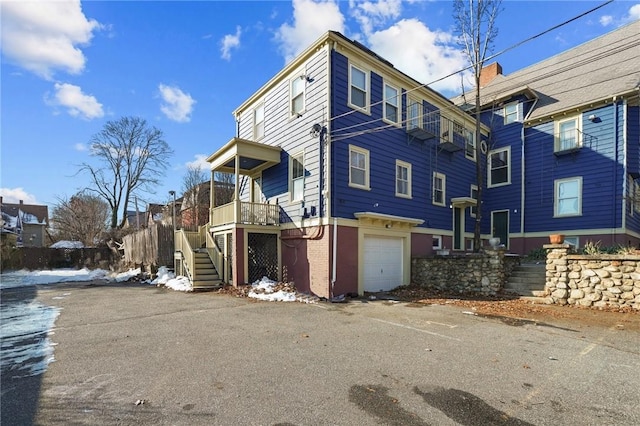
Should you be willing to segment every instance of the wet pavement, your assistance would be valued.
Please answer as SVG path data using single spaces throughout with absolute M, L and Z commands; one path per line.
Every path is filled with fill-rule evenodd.
M 417 308 L 402 302 L 355 300 L 342 304 L 316 304 L 261 302 L 212 293 L 181 293 L 150 286 L 96 283 L 42 287 L 27 298 L 36 303 L 61 309 L 51 337 L 55 358 L 44 374 L 12 379 L 3 379 L 2 424 L 42 424 L 277 425 L 456 425 L 498 424 L 515 425 L 599 424 L 640 425 L 640 396 L 636 389 L 640 379 L 640 334 L 626 329 L 584 327 L 580 324 L 517 321 L 466 314 L 461 308 L 440 305 Z M 18 401 L 28 402 L 23 413 L 17 413 Z

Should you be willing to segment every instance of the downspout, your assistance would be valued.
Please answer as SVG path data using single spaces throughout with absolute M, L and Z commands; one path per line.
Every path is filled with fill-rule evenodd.
M 613 132 L 614 142 L 614 150 L 613 173 L 613 186 L 614 194 L 616 193 L 617 173 L 619 141 L 618 138 L 618 105 L 617 96 L 613 96 L 614 118 Z M 623 147 L 622 158 L 623 164 L 624 178 L 622 182 L 622 208 L 621 217 L 622 221 L 621 225 L 624 230 L 626 222 L 626 175 L 626 171 L 627 167 L 626 162 L 626 143 Z M 617 209 L 616 196 L 613 197 L 612 222 L 612 234 L 613 244 L 616 244 L 616 207 Z
M 327 86 L 326 90 L 327 96 L 327 123 L 325 133 L 326 149 L 325 147 L 326 163 L 325 161 L 326 169 L 325 176 L 326 184 L 324 188 L 326 213 L 326 217 L 329 218 L 332 216 L 331 210 L 332 206 L 331 199 L 332 194 L 331 187 L 331 178 L 332 170 L 331 157 L 332 153 L 331 144 L 332 106 L 332 55 L 335 48 L 335 42 L 330 40 L 329 44 L 327 61 L 328 65 L 327 74 Z M 334 288 L 337 278 L 337 218 L 333 217 L 332 250 L 332 273 L 330 287 L 330 297 L 333 297 Z
M 525 189 L 526 183 L 525 151 L 525 124 L 528 120 L 535 109 L 538 102 L 539 98 L 536 97 L 527 115 L 523 120 L 523 125 L 521 131 L 521 142 L 522 146 L 521 159 L 521 210 L 520 214 L 521 218 L 520 220 L 521 226 L 521 233 L 523 240 L 523 245 L 526 244 L 525 231 L 525 201 L 526 193 Z
M 330 297 L 334 296 L 333 292 L 335 284 L 337 277 L 337 224 L 337 218 L 333 217 L 333 242 L 332 265 L 332 275 L 331 286 Z

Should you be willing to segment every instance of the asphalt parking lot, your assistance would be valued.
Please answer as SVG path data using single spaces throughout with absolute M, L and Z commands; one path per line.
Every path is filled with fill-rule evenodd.
M 51 340 L 55 343 L 55 359 L 42 376 L 3 381 L 2 424 L 82 425 L 145 424 L 162 425 L 487 425 L 491 424 L 524 425 L 640 425 L 640 334 L 632 330 L 549 323 L 510 322 L 474 315 L 455 306 L 432 306 L 380 300 L 354 300 L 344 304 L 262 302 L 213 293 L 182 293 L 150 286 L 94 283 L 41 287 L 27 297 L 61 308 Z

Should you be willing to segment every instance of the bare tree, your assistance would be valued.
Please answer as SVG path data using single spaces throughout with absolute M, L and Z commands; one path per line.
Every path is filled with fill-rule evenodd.
M 217 172 L 214 174 L 215 182 L 215 202 L 216 206 L 224 205 L 233 201 L 234 192 L 235 178 L 234 174 L 221 172 Z
M 109 206 L 99 197 L 86 192 L 80 192 L 69 198 L 60 198 L 52 210 L 51 223 L 55 233 L 55 237 L 59 240 L 80 241 L 87 247 L 95 246 L 100 240 L 106 229 L 109 216 Z
M 80 171 L 88 173 L 94 185 L 87 190 L 93 191 L 108 203 L 111 211 L 110 228 L 122 228 L 126 220 L 126 211 L 133 196 L 139 192 L 155 193 L 153 186 L 157 185 L 167 166 L 166 161 L 173 152 L 163 137 L 163 132 L 156 128 L 148 126 L 146 120 L 136 117 L 123 117 L 118 120 L 107 122 L 102 131 L 93 136 L 91 140 L 91 155 L 98 159 L 98 165 L 91 165 L 84 162 L 80 167 Z
M 477 206 L 474 231 L 474 251 L 479 251 L 481 244 L 480 234 L 481 229 L 483 186 L 484 181 L 483 176 L 484 158 L 481 146 L 481 131 L 480 76 L 487 53 L 491 52 L 493 45 L 498 33 L 496 25 L 496 20 L 501 10 L 501 0 L 454 0 L 454 19 L 461 46 L 472 67 L 475 87 L 475 113 L 476 123 L 475 134 L 476 164 Z
M 187 171 L 183 179 L 183 198 L 181 210 L 181 215 L 184 226 L 193 227 L 202 225 L 206 223 L 208 216 L 210 189 L 207 175 L 199 165 L 192 165 L 187 167 Z

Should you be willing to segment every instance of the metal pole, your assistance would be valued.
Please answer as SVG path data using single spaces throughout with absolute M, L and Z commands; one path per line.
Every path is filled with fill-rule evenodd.
M 172 220 L 173 228 L 174 232 L 175 232 L 177 228 L 176 225 L 176 212 L 175 214 L 176 195 L 175 191 L 172 190 L 168 193 L 173 197 L 172 210 Z

